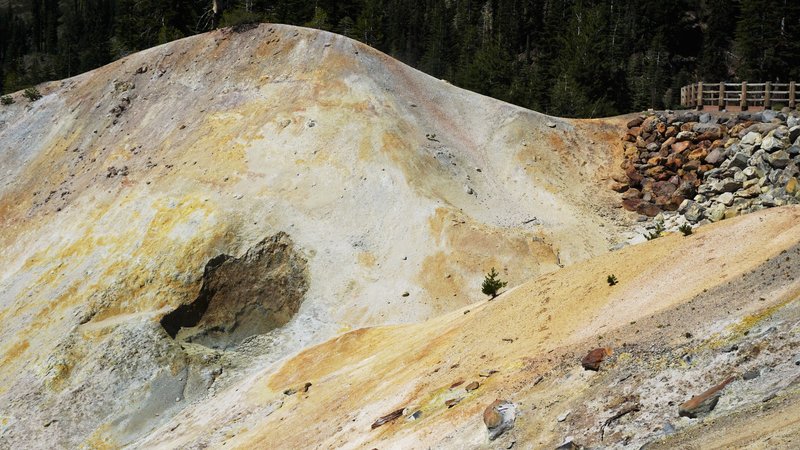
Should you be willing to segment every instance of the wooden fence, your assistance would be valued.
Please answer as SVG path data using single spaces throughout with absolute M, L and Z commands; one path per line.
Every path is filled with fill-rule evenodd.
M 736 83 L 709 83 L 700 82 L 681 88 L 681 106 L 704 110 L 722 110 L 733 111 L 758 110 L 787 107 L 793 109 L 797 108 L 797 91 L 795 82 L 781 83 L 766 82 L 762 83 L 750 83 L 746 82 Z

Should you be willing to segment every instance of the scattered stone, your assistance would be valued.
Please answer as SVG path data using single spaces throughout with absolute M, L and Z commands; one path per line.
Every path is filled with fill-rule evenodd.
M 733 204 L 734 198 L 734 194 L 730 192 L 728 192 L 721 194 L 717 199 L 717 201 L 726 206 L 730 206 Z
M 498 371 L 493 369 L 488 369 L 480 372 L 479 375 L 480 377 L 487 378 L 496 373 L 498 373 Z
M 760 147 L 764 150 L 768 152 L 772 152 L 773 150 L 777 150 L 782 148 L 781 142 L 773 136 L 768 136 L 764 138 L 763 137 Z
M 767 158 L 767 160 L 772 167 L 779 168 L 784 168 L 788 165 L 791 160 L 790 156 L 787 152 L 783 150 L 779 150 L 771 154 Z
M 628 122 L 626 126 L 629 129 L 641 126 L 644 120 L 645 119 L 641 117 L 637 117 Z
M 727 353 L 733 352 L 738 350 L 739 348 L 737 344 L 731 344 L 722 348 L 722 352 Z
M 786 193 L 790 195 L 795 195 L 798 191 L 798 181 L 796 177 L 791 177 L 784 188 Z
M 483 419 L 488 431 L 490 441 L 494 440 L 505 432 L 513 428 L 516 416 L 516 408 L 514 404 L 510 402 L 499 399 L 488 405 L 483 414 Z
M 605 347 L 603 348 L 597 348 L 589 352 L 581 361 L 583 368 L 587 370 L 598 371 L 603 360 L 605 359 L 613 353 L 612 349 Z
M 565 439 L 563 443 L 556 447 L 555 450 L 580 450 L 582 447 L 576 444 L 575 445 L 574 439 L 571 435 Z
M 760 370 L 756 368 L 745 372 L 742 376 L 743 380 L 749 381 L 759 377 L 760 375 Z
M 470 392 L 476 390 L 480 387 L 480 385 L 477 381 L 473 381 L 466 386 L 465 389 L 466 392 Z
M 416 420 L 420 418 L 422 414 L 421 410 L 418 410 L 408 416 L 406 420 L 408 421 L 412 421 Z
M 696 223 L 701 220 L 706 209 L 700 204 L 696 202 L 691 202 L 685 211 L 684 215 L 689 222 Z
M 760 145 L 762 141 L 761 135 L 757 132 L 751 131 L 742 138 L 740 142 L 743 145 L 751 145 L 753 146 Z
M 371 425 L 371 429 L 375 429 L 402 416 L 404 410 L 405 409 L 401 408 L 379 418 Z
M 714 148 L 706 155 L 705 160 L 708 164 L 714 165 L 720 162 L 724 159 L 724 150 L 720 148 Z
M 447 400 L 445 403 L 448 409 L 453 407 L 458 404 L 462 399 L 463 401 L 463 397 L 458 397 L 460 398 L 455 398 Z
M 726 209 L 725 205 L 721 203 L 717 203 L 708 209 L 706 215 L 708 219 L 712 222 L 717 222 L 724 219 Z
M 560 422 L 564 422 L 571 413 L 570 409 L 557 417 L 557 421 Z
M 407 292 L 403 292 L 402 295 L 402 297 L 407 297 L 411 294 L 410 293 L 406 291 Z
M 552 122 L 553 121 L 548 121 L 546 124 L 546 126 L 550 128 L 554 128 L 556 127 L 556 123 Z
M 679 416 L 684 417 L 695 418 L 710 413 L 716 406 L 721 395 L 721 391 L 730 383 L 734 380 L 734 377 L 730 377 L 721 383 L 690 399 L 679 407 Z

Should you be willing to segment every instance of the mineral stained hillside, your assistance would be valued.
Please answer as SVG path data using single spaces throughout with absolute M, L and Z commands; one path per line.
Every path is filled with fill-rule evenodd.
M 150 49 L 78 77 L 37 87 L 44 96 L 33 103 L 14 93 L 15 104 L 0 107 L 0 383 L 0 448 L 510 448 L 649 447 L 791 447 L 798 442 L 798 255 L 800 248 L 800 208 L 792 206 L 764 210 L 697 228 L 692 236 L 671 235 L 608 253 L 629 238 L 630 219 L 610 181 L 624 176 L 621 137 L 630 118 L 584 121 L 552 118 L 452 87 L 347 38 L 313 30 L 265 24 L 249 29 L 215 31 Z M 490 302 L 480 292 L 481 278 L 493 266 L 510 287 Z
M 385 324 L 418 322 L 478 301 L 483 273 L 494 265 L 512 285 L 608 250 L 617 228 L 601 215 L 613 215 L 614 193 L 599 188 L 598 174 L 621 163 L 616 127 L 598 122 L 560 121 L 459 89 L 407 67 L 357 42 L 325 32 L 264 24 L 251 30 L 222 30 L 157 47 L 72 79 L 38 86 L 44 97 L 32 104 L 17 92 L 14 104 L 0 107 L 0 206 L 2 266 L 0 270 L 0 430 L 4 446 L 119 445 L 129 443 L 193 401 L 203 399 L 238 376 L 350 329 Z

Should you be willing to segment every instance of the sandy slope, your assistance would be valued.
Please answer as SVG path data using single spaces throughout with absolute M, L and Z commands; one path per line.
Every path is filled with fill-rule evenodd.
M 15 93 L 16 104 L 0 109 L 0 334 L 0 437 L 10 446 L 73 446 L 83 443 L 118 445 L 145 435 L 190 403 L 237 381 L 239 374 L 269 366 L 282 358 L 343 331 L 366 326 L 418 322 L 480 302 L 481 275 L 494 265 L 512 285 L 605 252 L 621 235 L 613 194 L 602 186 L 621 156 L 616 147 L 619 121 L 573 121 L 551 118 L 468 92 L 422 74 L 354 41 L 327 33 L 285 26 L 264 25 L 246 32 L 218 31 L 153 48 L 78 77 L 41 86 L 44 97 L 31 105 Z M 205 265 L 217 255 L 241 256 L 261 240 L 285 231 L 307 264 L 308 288 L 298 314 L 284 327 L 223 352 L 173 341 L 158 324 L 162 316 L 198 297 Z
M 728 448 L 749 442 L 785 448 L 800 431 L 797 419 L 799 386 L 785 383 L 798 375 L 792 360 L 766 347 L 760 357 L 734 360 L 729 351 L 720 351 L 723 343 L 735 342 L 743 349 L 762 338 L 775 345 L 788 338 L 783 353 L 797 346 L 800 283 L 795 270 L 786 271 L 786 260 L 793 267 L 800 251 L 800 207 L 769 210 L 702 228 L 698 234 L 685 238 L 676 234 L 587 261 L 534 279 L 492 301 L 485 301 L 419 324 L 357 330 L 310 349 L 287 361 L 276 374 L 265 371 L 210 402 L 191 407 L 140 445 L 189 448 L 227 444 L 225 448 L 463 448 L 484 446 L 488 442 L 481 411 L 496 398 L 514 401 L 519 409 L 516 428 L 492 449 L 516 440 L 522 448 L 552 448 L 571 435 L 581 445 L 635 448 L 661 436 L 661 424 L 671 422 L 681 431 L 665 448 L 673 448 L 686 435 L 682 445 L 697 444 L 697 448 Z M 726 373 L 740 373 L 751 367 L 762 368 L 763 376 L 751 382 L 735 380 L 710 420 L 700 426 L 695 419 L 678 419 L 676 405 L 724 378 Z M 641 409 L 632 421 L 606 431 L 603 442 L 597 427 L 623 402 L 622 398 L 635 398 Z M 599 345 L 615 348 L 615 358 L 599 373 L 583 371 L 579 361 L 585 352 Z M 401 408 L 423 413 L 415 422 L 404 417 L 374 430 L 369 427 L 377 418 Z M 774 378 L 779 386 L 774 404 L 761 402 Z M 765 410 L 770 412 L 751 419 L 729 414 L 746 409 Z M 283 395 L 283 390 L 313 383 L 306 394 Z M 466 393 L 458 382 L 481 381 L 480 389 Z M 608 273 L 616 274 L 621 283 L 610 288 L 604 280 Z M 452 409 L 445 406 L 446 399 L 464 397 Z M 565 423 L 555 419 L 566 411 L 573 411 Z M 488 378 L 478 376 L 489 368 L 499 372 Z

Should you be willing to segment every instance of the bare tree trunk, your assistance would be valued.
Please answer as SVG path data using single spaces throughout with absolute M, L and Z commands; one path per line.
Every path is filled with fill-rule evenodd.
M 221 4 L 220 0 L 212 0 L 212 29 L 216 29 L 219 24 L 219 20 L 221 16 L 222 10 Z

